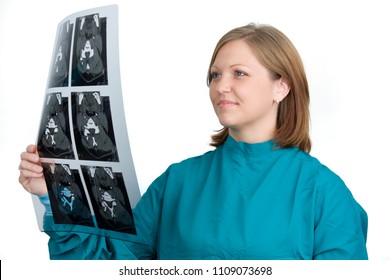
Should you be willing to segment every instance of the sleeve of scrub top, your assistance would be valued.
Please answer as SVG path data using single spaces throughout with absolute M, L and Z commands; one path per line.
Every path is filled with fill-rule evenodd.
M 165 175 L 162 175 L 155 180 L 142 197 L 133 211 L 134 218 L 137 234 L 130 237 L 131 241 L 113 238 L 106 234 L 104 230 L 99 231 L 103 234 L 95 234 L 88 232 L 88 227 L 82 227 L 82 230 L 74 230 L 74 225 L 54 224 L 51 208 L 48 195 L 43 195 L 39 197 L 46 210 L 44 221 L 44 230 L 50 237 L 48 245 L 51 259 L 71 259 L 75 260 L 86 259 L 90 260 L 99 259 L 154 259 L 157 257 L 156 248 L 160 217 L 161 195 L 161 189 L 164 185 Z
M 368 218 L 366 213 L 362 207 L 358 204 L 342 180 L 336 175 L 332 173 L 324 167 L 319 177 L 317 188 L 315 237 L 314 242 L 314 253 L 313 258 L 320 260 L 363 260 L 368 259 L 366 245 L 368 222 Z

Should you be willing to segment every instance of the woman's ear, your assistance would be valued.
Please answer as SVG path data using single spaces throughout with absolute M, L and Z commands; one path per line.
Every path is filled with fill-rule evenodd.
M 276 81 L 276 85 L 275 96 L 274 100 L 278 103 L 282 101 L 290 92 L 290 88 L 291 89 L 289 84 L 285 78 L 282 77 Z

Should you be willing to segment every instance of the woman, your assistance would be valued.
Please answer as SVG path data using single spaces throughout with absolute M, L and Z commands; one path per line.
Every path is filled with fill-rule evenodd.
M 250 24 L 230 31 L 221 38 L 216 47 L 209 66 L 208 79 L 210 98 L 223 129 L 212 137 L 212 144 L 217 149 L 172 165 L 152 183 L 134 210 L 134 218 L 137 234 L 131 236 L 129 241 L 84 233 L 52 231 L 46 230 L 50 236 L 49 246 L 51 259 L 270 259 L 366 259 L 367 216 L 340 178 L 316 159 L 309 155 L 311 144 L 309 136 L 309 92 L 303 65 L 296 49 L 285 35 L 271 26 Z M 47 209 L 46 220 L 46 229 L 51 227 L 50 207 L 35 146 L 31 145 L 21 156 L 19 182 L 29 191 L 40 196 Z

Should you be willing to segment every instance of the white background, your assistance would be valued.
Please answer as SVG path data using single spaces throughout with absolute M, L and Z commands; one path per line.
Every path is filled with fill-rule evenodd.
M 63 18 L 74 12 L 110 4 L 119 4 L 119 32 L 122 85 L 130 143 L 141 192 L 172 163 L 208 151 L 209 134 L 220 127 L 209 101 L 206 74 L 212 51 L 218 39 L 226 32 L 234 27 L 253 22 L 270 24 L 281 30 L 293 41 L 304 61 L 311 91 L 311 120 L 313 147 L 312 154 L 342 177 L 356 198 L 369 214 L 368 248 L 370 260 L 390 260 L 390 182 L 389 113 L 390 19 L 386 1 L 344 1 L 334 0 L 322 1 L 286 0 L 280 1 L 246 0 L 182 1 L 178 0 L 106 1 L 91 0 L 46 1 L 0 0 L 0 136 L 2 187 L 0 209 L 1 216 L 0 259 L 11 262 L 19 260 L 44 261 L 48 259 L 47 236 L 38 230 L 31 198 L 18 183 L 19 156 L 28 144 L 35 142 L 57 26 Z

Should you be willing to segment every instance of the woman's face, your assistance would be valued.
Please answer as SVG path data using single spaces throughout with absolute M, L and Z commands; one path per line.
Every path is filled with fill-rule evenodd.
M 281 101 L 285 95 L 281 92 L 286 90 L 286 85 L 282 79 L 271 79 L 271 74 L 257 59 L 247 44 L 242 40 L 236 40 L 225 44 L 219 51 L 211 68 L 210 98 L 217 116 L 221 124 L 229 130 L 230 135 L 238 141 L 264 141 L 272 138 L 276 125 L 277 110 L 278 104 L 274 101 L 278 100 Z

